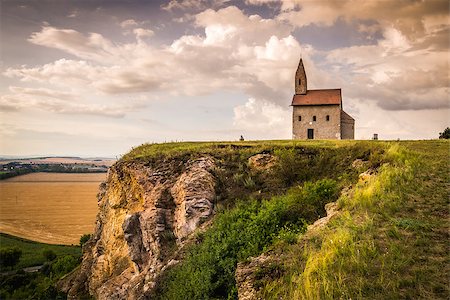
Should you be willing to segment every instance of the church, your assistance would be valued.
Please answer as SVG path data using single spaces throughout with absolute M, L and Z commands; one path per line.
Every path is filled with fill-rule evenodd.
M 295 94 L 292 101 L 293 113 L 293 139 L 354 139 L 354 128 L 355 120 L 343 110 L 341 89 L 331 89 L 307 90 L 307 78 L 302 59 L 301 58 L 295 76 Z

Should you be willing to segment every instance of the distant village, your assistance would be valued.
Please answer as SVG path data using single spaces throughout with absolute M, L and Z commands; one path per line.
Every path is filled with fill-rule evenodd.
M 8 159 L 0 159 L 0 180 L 20 175 L 22 175 L 34 172 L 43 172 L 66 173 L 98 173 L 107 172 L 108 168 L 115 160 L 103 159 L 93 159 L 69 158 L 43 157 L 45 158 L 25 159 L 18 159 L 14 160 Z

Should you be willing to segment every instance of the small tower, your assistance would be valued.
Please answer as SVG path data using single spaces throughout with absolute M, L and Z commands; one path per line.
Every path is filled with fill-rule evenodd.
M 302 60 L 301 58 L 295 75 L 295 94 L 299 94 L 304 95 L 307 93 L 307 82 L 306 73 L 303 64 Z

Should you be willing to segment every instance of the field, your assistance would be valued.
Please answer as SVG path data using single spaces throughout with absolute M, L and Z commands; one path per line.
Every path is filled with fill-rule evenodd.
M 13 269 L 21 269 L 26 267 L 42 265 L 45 261 L 43 254 L 43 250 L 50 250 L 54 252 L 57 256 L 71 255 L 78 258 L 81 257 L 82 252 L 80 246 L 53 245 L 49 244 L 45 244 L 24 239 L 12 236 L 0 232 L 0 248 L 11 248 L 15 247 L 20 249 L 22 251 L 22 255 L 19 262 Z
M 2 232 L 32 240 L 52 244 L 78 244 L 81 235 L 93 232 L 97 210 L 97 203 L 96 196 L 100 182 L 106 178 L 106 173 L 84 174 L 42 173 L 33 173 L 4 180 L 0 182 L 0 232 Z

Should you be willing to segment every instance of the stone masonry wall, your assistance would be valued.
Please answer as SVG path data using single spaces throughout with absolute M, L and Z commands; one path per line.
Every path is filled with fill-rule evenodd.
M 340 121 L 341 117 L 339 105 L 323 105 L 319 106 L 293 106 L 293 139 L 307 139 L 307 129 L 314 129 L 314 139 L 341 139 L 341 134 Z M 330 117 L 329 121 L 326 121 L 326 116 L 329 115 Z M 316 122 L 313 121 L 313 116 L 316 116 Z M 297 118 L 301 115 L 301 121 Z
M 341 138 L 344 139 L 354 139 L 354 126 L 355 122 L 353 119 L 349 118 L 344 114 L 342 114 L 341 119 Z

